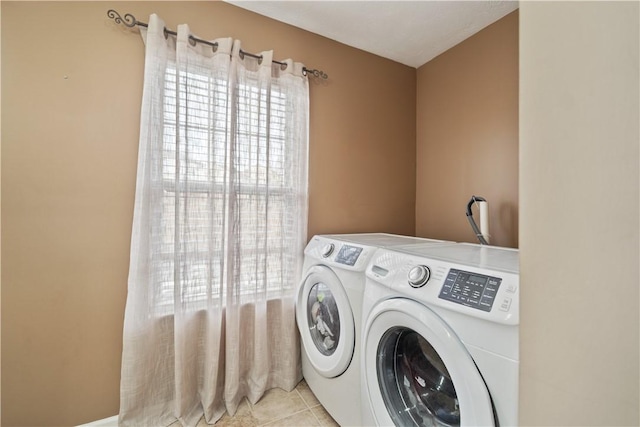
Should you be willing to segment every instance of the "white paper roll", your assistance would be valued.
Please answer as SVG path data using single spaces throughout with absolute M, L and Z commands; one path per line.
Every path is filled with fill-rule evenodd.
M 488 203 L 483 201 L 478 202 L 479 206 L 480 222 L 480 231 L 487 243 L 490 241 L 489 236 L 489 222 Z

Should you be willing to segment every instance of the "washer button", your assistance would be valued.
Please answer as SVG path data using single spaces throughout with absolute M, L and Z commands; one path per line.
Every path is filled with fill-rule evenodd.
M 512 300 L 511 298 L 506 297 L 505 299 L 504 297 L 500 306 L 500 310 L 505 311 L 509 311 Z

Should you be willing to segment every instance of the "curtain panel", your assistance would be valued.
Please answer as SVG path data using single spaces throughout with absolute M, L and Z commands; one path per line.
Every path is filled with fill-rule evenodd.
M 179 25 L 176 37 L 165 37 L 163 20 L 152 14 L 148 29 L 142 31 L 146 49 L 138 164 L 127 300 L 125 313 L 119 423 L 123 425 L 169 425 L 177 419 L 185 426 L 194 426 L 203 415 L 208 423 L 216 422 L 226 411 L 233 415 L 244 396 L 254 403 L 271 387 L 292 390 L 301 378 L 299 339 L 295 323 L 294 292 L 301 273 L 304 246 L 306 242 L 308 202 L 308 82 L 302 71 L 303 65 L 287 59 L 284 66 L 272 64 L 272 51 L 262 52 L 259 60 L 242 54 L 240 41 L 229 38 L 216 39 L 217 48 L 191 42 L 188 25 Z

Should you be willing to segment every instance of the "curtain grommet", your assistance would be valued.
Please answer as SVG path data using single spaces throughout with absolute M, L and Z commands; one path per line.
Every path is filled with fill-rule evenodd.
M 190 45 L 195 47 L 196 46 L 196 42 L 195 38 L 191 35 L 189 35 L 188 40 Z
M 287 63 L 283 63 L 280 65 L 280 69 L 283 71 L 287 69 L 288 68 L 288 64 Z
M 167 29 L 168 28 L 164 27 L 163 32 L 165 40 L 168 39 L 169 34 Z

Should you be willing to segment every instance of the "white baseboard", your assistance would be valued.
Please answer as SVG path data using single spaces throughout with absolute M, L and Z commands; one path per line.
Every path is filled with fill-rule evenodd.
M 114 427 L 118 426 L 118 415 L 116 415 L 111 417 L 87 423 L 88 424 L 83 424 L 77 427 Z

